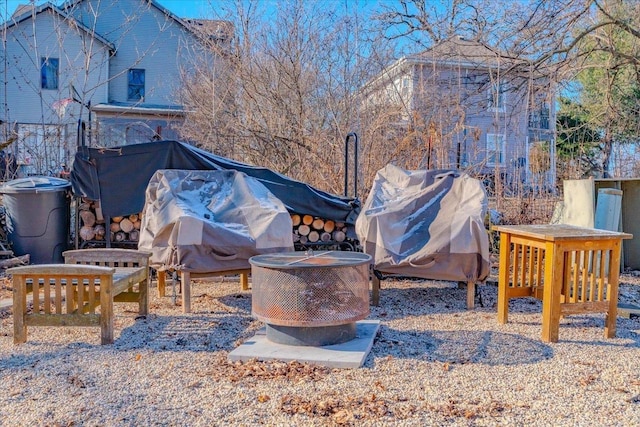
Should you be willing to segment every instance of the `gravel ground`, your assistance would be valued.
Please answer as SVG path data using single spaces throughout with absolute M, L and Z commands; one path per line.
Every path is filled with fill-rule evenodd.
M 135 304 L 116 305 L 115 344 L 100 346 L 98 328 L 30 328 L 27 344 L 13 346 L 10 310 L 0 311 L 0 426 L 44 425 L 49 426 L 233 425 L 304 426 L 347 425 L 423 426 L 428 425 L 476 426 L 640 426 L 640 318 L 618 318 L 616 339 L 603 338 L 604 315 L 570 315 L 561 321 L 559 343 L 541 343 L 541 303 L 529 297 L 511 301 L 509 323 L 501 326 L 496 321 L 497 286 L 490 284 L 480 286 L 476 310 L 465 310 L 465 290 L 447 282 L 384 280 L 380 307 L 372 307 L 370 318 L 381 320 L 380 332 L 362 369 L 332 369 L 293 362 L 229 362 L 226 355 L 264 325 L 251 318 L 251 291 L 241 291 L 237 280 L 195 282 L 192 289 L 192 314 L 183 314 L 170 295 L 160 299 L 152 288 L 150 316 L 137 318 Z M 619 301 L 640 304 L 640 283 L 636 275 L 623 275 Z

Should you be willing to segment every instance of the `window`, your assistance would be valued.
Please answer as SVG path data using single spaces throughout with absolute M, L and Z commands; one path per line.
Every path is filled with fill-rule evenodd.
M 59 58 L 44 58 L 44 56 L 41 60 L 41 89 L 58 89 L 59 63 Z
M 145 92 L 145 69 L 129 69 L 128 74 L 128 100 L 132 100 L 135 101 L 140 100 L 144 100 Z
M 408 96 L 410 83 L 410 79 L 408 77 L 404 77 L 402 80 L 401 91 L 401 95 L 405 101 Z
M 488 166 L 502 165 L 504 163 L 505 155 L 505 136 L 501 134 L 487 134 L 486 155 L 486 161 Z
M 504 84 L 496 83 L 492 83 L 488 95 L 488 107 L 490 111 L 505 112 L 506 96 L 506 89 Z

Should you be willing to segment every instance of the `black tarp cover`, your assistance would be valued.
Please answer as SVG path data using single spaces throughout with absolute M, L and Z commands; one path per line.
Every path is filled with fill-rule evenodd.
M 103 215 L 113 217 L 142 212 L 145 200 L 145 191 L 150 179 L 156 171 L 163 169 L 202 170 L 237 170 L 257 179 L 282 201 L 289 212 L 313 215 L 324 218 L 354 224 L 360 210 L 360 200 L 334 195 L 317 189 L 307 184 L 292 179 L 266 168 L 248 165 L 215 155 L 182 142 L 170 140 L 107 148 L 78 147 L 70 176 L 73 194 L 100 202 Z

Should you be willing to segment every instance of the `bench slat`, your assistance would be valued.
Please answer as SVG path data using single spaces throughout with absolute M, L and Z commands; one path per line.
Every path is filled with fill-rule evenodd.
M 100 314 L 31 314 L 25 318 L 25 323 L 29 326 L 87 326 L 87 327 L 100 325 Z

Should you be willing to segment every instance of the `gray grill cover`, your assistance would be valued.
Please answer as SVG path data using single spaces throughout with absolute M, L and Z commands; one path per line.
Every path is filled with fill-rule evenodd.
M 283 203 L 256 179 L 237 171 L 159 170 L 151 177 L 145 193 L 145 205 L 138 248 L 151 253 L 151 265 L 161 270 L 171 269 L 202 273 L 209 273 L 229 270 L 250 268 L 248 258 L 260 254 L 293 250 L 291 219 Z
M 430 170 L 408 171 L 391 164 L 378 171 L 370 193 L 356 222 L 356 232 L 366 253 L 372 256 L 375 269 L 383 272 L 427 279 L 461 281 L 483 281 L 489 274 L 489 250 L 488 235 L 483 225 L 488 203 L 485 191 L 481 182 L 467 175 L 445 170 L 436 171 Z

